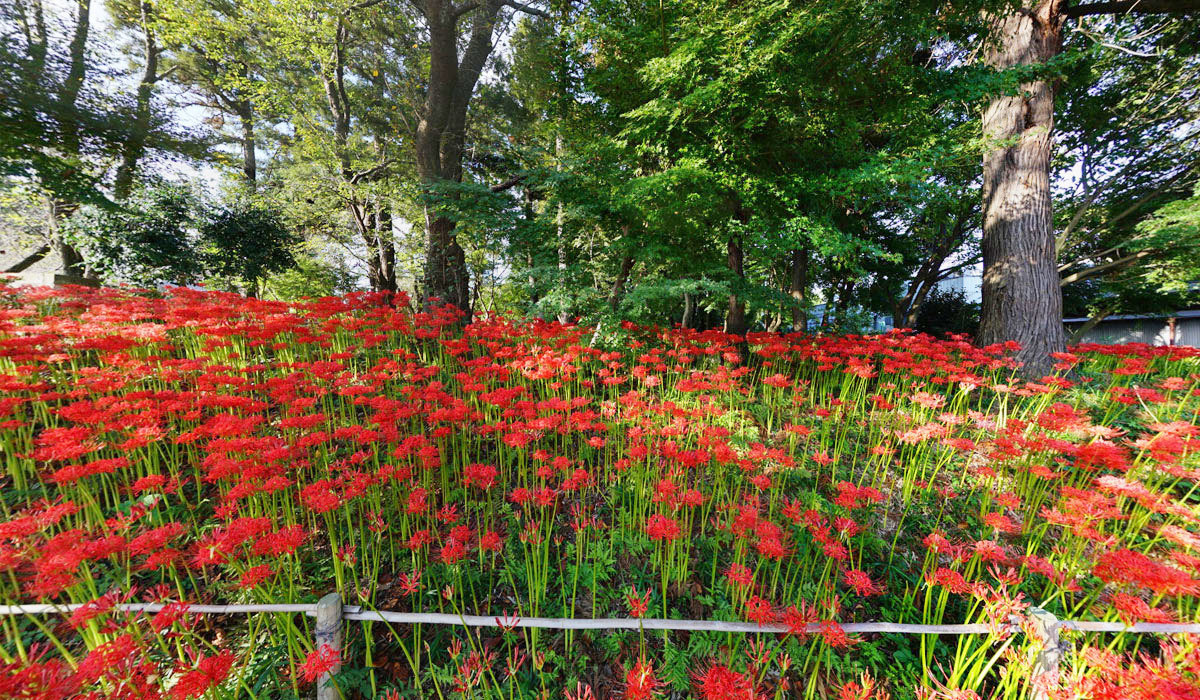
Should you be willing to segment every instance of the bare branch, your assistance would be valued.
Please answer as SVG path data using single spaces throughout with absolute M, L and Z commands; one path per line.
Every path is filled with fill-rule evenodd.
M 1060 287 L 1064 287 L 1070 284 L 1096 275 L 1114 268 L 1127 266 L 1143 258 L 1150 256 L 1157 251 L 1150 249 L 1144 249 L 1127 256 L 1088 268 L 1064 277 L 1060 279 Z
M 366 170 L 356 172 L 349 177 L 350 184 L 357 184 L 361 182 L 369 182 L 381 179 L 386 176 L 389 169 L 394 161 L 388 158 L 381 163 Z

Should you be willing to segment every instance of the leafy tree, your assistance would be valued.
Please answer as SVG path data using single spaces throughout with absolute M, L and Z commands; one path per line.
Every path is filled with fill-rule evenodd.
M 303 253 L 296 255 L 294 266 L 272 275 L 263 281 L 263 295 L 286 300 L 324 297 L 352 292 L 357 288 L 352 274 L 343 267 L 325 261 L 313 254 Z
M 278 213 L 262 205 L 237 203 L 230 206 L 223 206 L 211 213 L 200 229 L 200 236 L 203 242 L 206 269 L 210 274 L 238 281 L 247 296 L 256 297 L 259 293 L 261 284 L 270 274 L 282 272 L 297 266 L 295 249 L 301 240 L 286 225 Z
M 625 113 L 620 136 L 631 147 L 634 163 L 647 163 L 661 172 L 643 175 L 646 186 L 679 180 L 662 174 L 686 172 L 691 196 L 705 199 L 704 212 L 691 223 L 707 244 L 683 244 L 689 252 L 711 247 L 716 251 L 703 275 L 726 283 L 726 328 L 737 333 L 748 329 L 757 310 L 762 327 L 778 327 L 785 309 L 772 299 L 789 299 L 793 324 L 800 318 L 811 280 L 825 281 L 827 307 L 846 311 L 867 259 L 898 258 L 888 244 L 888 222 L 940 183 L 929 175 L 966 156 L 971 141 L 957 89 L 972 74 L 949 59 L 934 60 L 930 48 L 939 37 L 964 33 L 952 15 L 939 14 L 932 5 L 924 12 L 908 3 L 826 3 L 799 11 L 789 3 L 743 2 L 734 13 L 721 3 L 687 3 L 684 22 L 648 27 L 636 38 L 646 41 L 645 59 L 637 74 L 647 98 Z M 630 50 L 624 45 L 614 50 L 623 56 Z M 882 22 L 882 17 L 909 19 Z

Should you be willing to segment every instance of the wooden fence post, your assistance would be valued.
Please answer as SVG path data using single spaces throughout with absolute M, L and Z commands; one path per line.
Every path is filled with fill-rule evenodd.
M 1029 618 L 1032 629 L 1041 646 L 1033 667 L 1030 679 L 1031 687 L 1031 700 L 1049 700 L 1051 687 L 1058 683 L 1059 666 L 1064 650 L 1060 638 L 1060 621 L 1051 613 L 1040 608 L 1032 607 L 1029 611 Z
M 319 600 L 316 609 L 314 636 L 317 651 L 327 645 L 340 656 L 342 652 L 343 637 L 342 620 L 343 609 L 342 600 L 339 593 L 333 592 L 326 595 Z M 340 693 L 330 677 L 340 668 L 340 662 L 327 672 L 321 674 L 316 683 L 316 700 L 340 700 Z

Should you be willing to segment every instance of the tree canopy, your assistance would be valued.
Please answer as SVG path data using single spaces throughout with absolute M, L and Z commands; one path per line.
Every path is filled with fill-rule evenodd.
M 299 288 L 270 284 L 271 276 L 320 269 L 315 278 L 384 291 L 406 290 L 424 305 L 446 301 L 469 313 L 518 313 L 598 324 L 597 341 L 621 319 L 729 330 L 914 326 L 934 290 L 949 277 L 983 275 L 983 340 L 1020 339 L 1044 353 L 1062 345 L 1056 317 L 1165 312 L 1195 305 L 1197 142 L 1200 32 L 1190 3 L 943 2 L 748 0 L 733 5 L 706 0 L 660 3 L 641 0 L 462 0 L 115 0 L 100 7 L 83 0 L 51 8 L 40 0 L 6 0 L 3 17 L 0 160 L 6 193 L 23 203 L 3 219 L 4 234 L 41 229 L 41 251 L 57 251 L 70 271 L 117 281 L 147 284 L 146 257 L 165 256 L 176 277 L 247 291 Z M 146 220 L 146 196 L 162 178 L 191 189 L 198 242 L 223 221 L 228 257 L 208 255 L 201 269 L 114 222 Z M 1044 301 L 1051 320 L 1026 330 L 1012 325 Z M 1013 180 L 1020 166 L 1042 176 Z M 1039 259 L 1028 270 L 1010 261 Z

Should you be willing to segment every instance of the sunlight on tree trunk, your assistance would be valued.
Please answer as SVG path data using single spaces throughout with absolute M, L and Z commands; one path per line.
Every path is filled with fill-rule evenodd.
M 983 251 L 982 315 L 979 341 L 988 344 L 1013 340 L 1021 344 L 1020 358 L 1028 375 L 1039 375 L 1050 369 L 1049 353 L 1065 350 L 1065 334 L 1062 324 L 1062 298 L 1057 273 L 1050 182 L 1053 137 L 1054 85 L 1047 79 L 1021 84 L 1019 94 L 994 97 L 983 114 L 983 130 L 989 146 L 984 158 L 983 189 L 984 220 L 982 245 Z M 1062 0 L 1042 0 L 1027 10 L 995 19 L 993 43 L 986 56 L 987 64 L 999 69 L 1044 64 L 1062 50 Z

